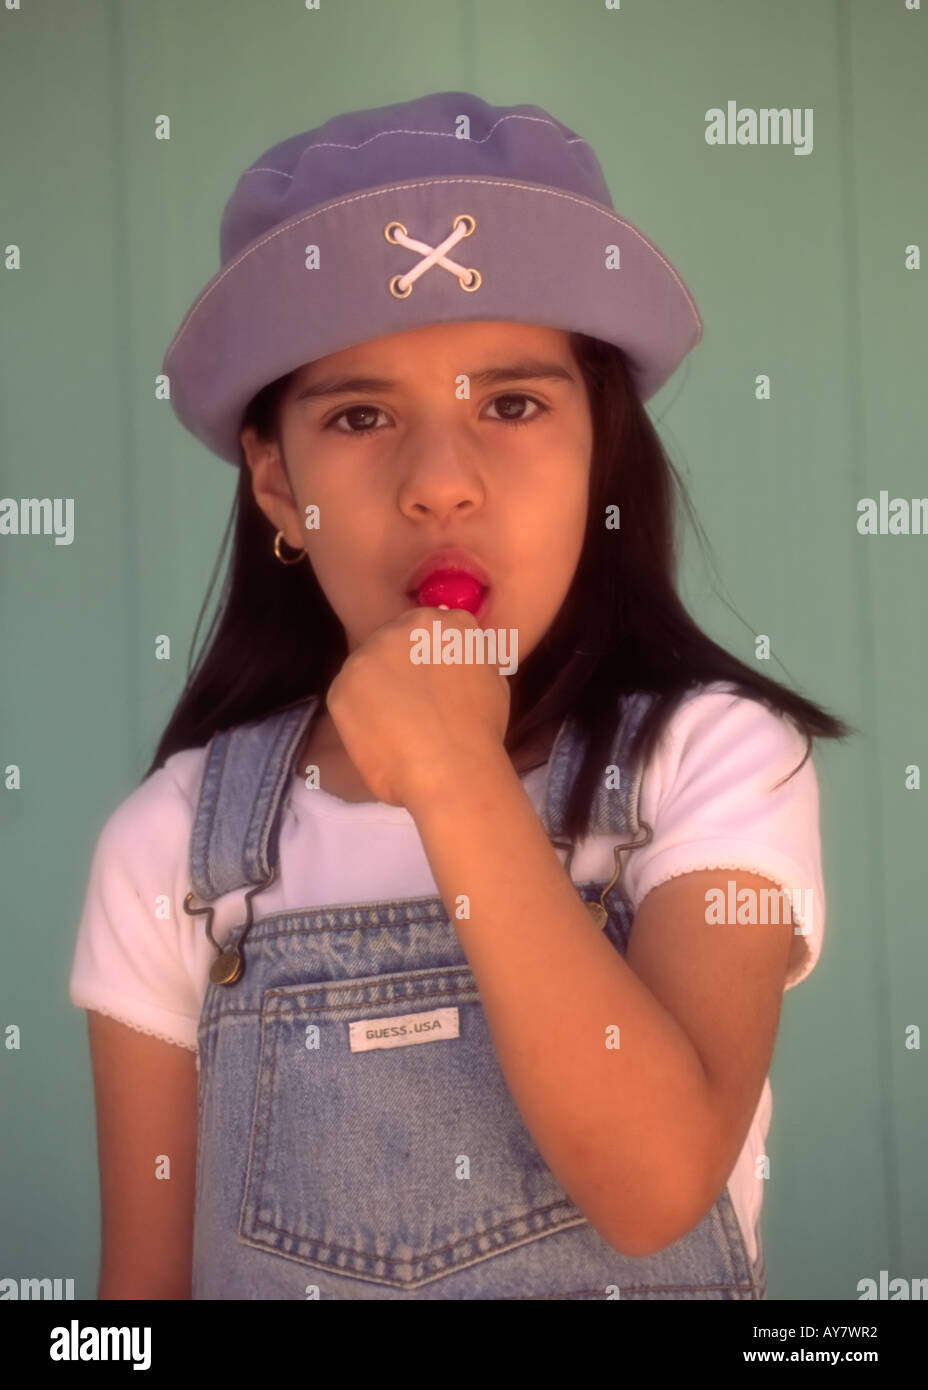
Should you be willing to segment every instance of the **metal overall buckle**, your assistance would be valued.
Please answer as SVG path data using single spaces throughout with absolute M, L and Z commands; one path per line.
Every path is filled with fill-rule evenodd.
M 615 871 L 612 878 L 602 891 L 598 901 L 582 900 L 597 928 L 604 929 L 608 921 L 608 911 L 605 905 L 605 898 L 619 880 L 621 872 L 621 852 L 647 845 L 653 834 L 652 827 L 645 822 L 640 822 L 645 832 L 643 838 L 620 844 L 614 846 Z M 551 843 L 557 848 L 568 850 L 568 856 L 564 867 L 569 879 L 571 864 L 576 846 L 574 842 L 552 840 Z
M 267 882 L 254 886 L 245 893 L 246 915 L 241 936 L 237 944 L 224 949 L 216 942 L 212 932 L 214 910 L 211 906 L 195 909 L 189 906 L 195 895 L 191 890 L 184 898 L 183 907 L 186 914 L 191 916 L 206 915 L 205 929 L 209 940 L 216 950 L 217 956 L 210 967 L 209 978 L 215 984 L 227 986 L 234 985 L 243 976 L 245 965 L 242 945 L 253 920 L 252 900 L 255 894 L 267 888 L 276 877 L 276 866 L 272 866 Z

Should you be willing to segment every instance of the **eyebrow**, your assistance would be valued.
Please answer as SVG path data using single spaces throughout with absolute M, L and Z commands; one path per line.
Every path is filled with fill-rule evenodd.
M 559 363 L 531 359 L 487 368 L 478 372 L 469 374 L 470 380 L 480 386 L 520 380 L 540 380 L 563 381 L 576 385 L 576 376 Z M 400 389 L 401 383 L 387 378 L 364 376 L 349 377 L 344 376 L 323 378 L 305 387 L 294 398 L 296 403 L 352 393 L 392 392 Z

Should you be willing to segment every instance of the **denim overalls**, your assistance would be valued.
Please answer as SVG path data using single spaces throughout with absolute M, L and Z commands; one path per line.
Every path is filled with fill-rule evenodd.
M 439 896 L 293 909 L 249 923 L 253 897 L 276 873 L 279 824 L 305 733 L 318 700 L 314 697 L 211 738 L 191 840 L 191 888 L 205 902 L 246 887 L 245 910 L 212 968 L 199 1023 L 199 1109 L 192 1295 L 194 1299 L 763 1299 L 766 1285 L 763 1245 L 752 1265 L 727 1190 L 689 1235 L 652 1256 L 624 1257 L 594 1230 L 548 1170 L 508 1091 L 467 959 Z M 624 748 L 652 696 L 622 698 L 610 762 L 619 768 L 618 789 L 597 788 L 593 832 L 612 833 L 623 846 L 645 843 L 651 830 L 637 819 L 641 769 L 630 765 Z M 553 844 L 564 850 L 561 812 L 584 753 L 581 730 L 569 716 L 559 729 L 548 768 L 542 824 Z M 621 885 L 577 884 L 593 915 L 602 896 L 608 939 L 624 955 L 633 911 Z M 431 1031 L 436 1035 L 410 1045 L 377 1045 Z

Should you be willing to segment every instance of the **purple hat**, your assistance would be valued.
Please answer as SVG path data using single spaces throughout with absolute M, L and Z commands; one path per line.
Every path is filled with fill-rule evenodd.
M 272 147 L 243 172 L 223 213 L 220 234 L 221 268 L 189 308 L 164 357 L 174 411 L 183 425 L 222 459 L 239 463 L 242 412 L 261 387 L 310 361 L 374 338 L 437 323 L 476 320 L 508 320 L 580 332 L 621 346 L 630 358 L 635 389 L 645 401 L 662 386 L 701 337 L 702 324 L 692 296 L 671 263 L 635 225 L 615 213 L 597 156 L 585 140 L 537 106 L 496 107 L 466 92 L 441 92 L 403 103 L 345 114 Z

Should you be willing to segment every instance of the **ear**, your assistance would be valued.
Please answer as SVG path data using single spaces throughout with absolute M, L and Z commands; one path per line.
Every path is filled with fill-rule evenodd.
M 300 523 L 300 518 L 277 442 L 259 439 L 253 427 L 249 426 L 241 432 L 240 441 L 246 463 L 251 475 L 252 489 L 255 501 L 275 529 L 283 531 L 286 540 L 293 548 L 304 549 L 305 539 Z

